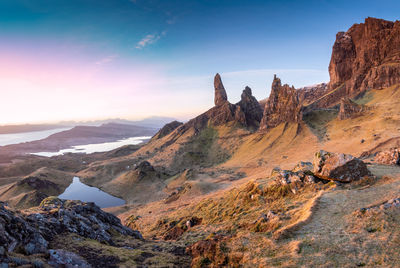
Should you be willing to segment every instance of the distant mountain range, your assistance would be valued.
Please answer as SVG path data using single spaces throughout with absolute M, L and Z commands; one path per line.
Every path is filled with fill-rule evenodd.
M 174 118 L 157 116 L 153 116 L 140 120 L 134 121 L 123 119 L 118 118 L 112 119 L 99 120 L 89 121 L 62 121 L 58 123 L 48 124 L 31 124 L 9 125 L 4 125 L 0 126 L 0 134 L 8 134 L 29 132 L 49 130 L 53 129 L 69 127 L 80 126 L 100 126 L 104 124 L 112 123 L 128 125 L 133 125 L 141 127 L 160 128 L 166 124 L 170 122 L 175 120 Z

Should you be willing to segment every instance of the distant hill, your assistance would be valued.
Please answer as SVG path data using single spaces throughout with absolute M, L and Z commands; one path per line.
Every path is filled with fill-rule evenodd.
M 141 120 L 133 121 L 119 118 L 89 121 L 62 121 L 58 123 L 50 124 L 30 124 L 0 125 L 0 134 L 7 134 L 22 133 L 39 131 L 50 130 L 60 128 L 72 127 L 77 126 L 100 126 L 104 124 L 113 123 L 127 125 L 133 125 L 141 127 L 157 128 L 161 128 L 166 124 L 171 122 L 175 120 L 174 118 L 157 116 L 153 116 Z
M 23 124 L 21 125 L 4 125 L 0 126 L 0 134 L 5 134 L 22 133 L 29 132 L 42 131 L 68 127 L 68 125 L 58 124 Z
M 64 125 L 75 126 L 79 125 L 92 126 L 98 126 L 103 124 L 112 123 L 122 124 L 129 125 L 144 126 L 142 127 L 160 128 L 164 126 L 164 125 L 171 122 L 175 120 L 174 118 L 168 117 L 157 116 L 153 116 L 140 120 L 133 121 L 124 119 L 117 118 L 100 120 L 88 121 L 63 121 L 58 124 Z
M 45 151 L 56 151 L 68 148 L 75 145 L 109 142 L 131 137 L 144 136 L 152 136 L 157 132 L 157 128 L 146 127 L 126 124 L 108 123 L 100 126 L 77 126 L 69 130 L 62 131 L 51 135 L 44 139 L 28 142 L 18 144 L 8 145 L 0 147 L 0 155 L 6 154 L 7 155 L 11 154 L 15 155 Z

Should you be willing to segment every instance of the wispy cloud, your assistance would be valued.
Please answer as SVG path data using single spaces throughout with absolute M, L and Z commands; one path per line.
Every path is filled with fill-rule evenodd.
M 164 36 L 166 35 L 166 31 L 164 31 L 160 33 L 162 34 L 149 34 L 147 35 L 143 38 L 136 44 L 135 48 L 140 49 L 142 49 L 147 46 L 155 43 L 159 40 Z
M 97 65 L 103 65 L 111 62 L 117 58 L 119 56 L 116 54 L 112 54 L 114 55 L 110 55 L 101 59 L 94 63 Z

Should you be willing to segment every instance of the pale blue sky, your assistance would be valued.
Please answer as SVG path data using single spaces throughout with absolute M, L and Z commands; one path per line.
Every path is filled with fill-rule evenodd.
M 248 1 L 224 0 L 214 1 L 116 0 L 110 1 L 88 0 L 81 1 L 75 0 L 0 0 L 0 55 L 4 60 L 0 67 L 0 88 L 3 93 L 3 105 L 0 112 L 14 114 L 14 118 L 0 122 L 32 122 L 77 119 L 89 119 L 109 117 L 139 118 L 151 115 L 163 115 L 187 119 L 213 106 L 213 76 L 217 71 L 221 74 L 230 101 L 237 102 L 245 85 L 249 85 L 259 100 L 268 97 L 273 74 L 278 74 L 284 82 L 298 87 L 329 81 L 328 68 L 332 46 L 337 32 L 347 30 L 353 23 L 361 23 L 368 16 L 392 20 L 399 19 L 400 2 L 392 0 L 318 1 Z M 70 112 L 70 104 L 73 100 L 81 108 Z M 29 95 L 30 100 L 25 102 L 17 99 L 22 94 Z M 28 112 L 18 112 L 22 105 Z

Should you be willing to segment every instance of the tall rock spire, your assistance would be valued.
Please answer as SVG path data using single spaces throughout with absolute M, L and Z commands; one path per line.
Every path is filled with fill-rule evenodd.
M 214 80 L 215 96 L 214 100 L 215 106 L 219 106 L 222 105 L 227 102 L 227 95 L 220 76 L 218 73 L 215 76 Z
M 301 106 L 296 89 L 286 84 L 282 85 L 280 79 L 274 74 L 274 79 L 271 88 L 271 92 L 264 109 L 263 117 L 260 123 L 260 130 L 264 130 L 278 126 L 280 123 L 291 122 L 300 122 L 302 119 Z

